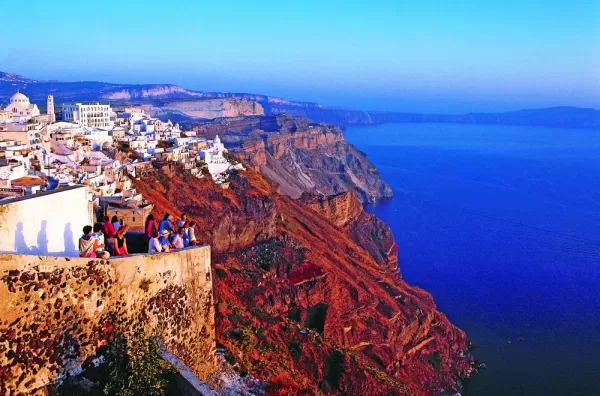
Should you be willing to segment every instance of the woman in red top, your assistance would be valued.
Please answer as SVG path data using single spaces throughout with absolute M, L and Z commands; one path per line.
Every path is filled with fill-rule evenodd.
M 157 231 L 156 222 L 155 222 L 153 214 L 151 214 L 147 217 L 145 225 L 146 250 L 147 252 L 149 241 L 153 236 L 155 230 L 156 231 Z

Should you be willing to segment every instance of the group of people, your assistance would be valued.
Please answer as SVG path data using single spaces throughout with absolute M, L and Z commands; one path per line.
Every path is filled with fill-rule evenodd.
M 172 251 L 199 244 L 195 235 L 195 227 L 196 223 L 193 221 L 188 221 L 187 215 L 184 213 L 175 225 L 174 218 L 171 214 L 165 214 L 162 221 L 156 222 L 153 215 L 149 215 L 145 227 L 145 232 L 148 243 L 148 253 L 156 253 Z
M 79 251 L 80 257 L 100 258 L 107 259 L 112 256 L 125 256 L 129 254 L 126 237 L 129 227 L 120 223 L 116 216 L 110 218 L 104 215 L 103 222 L 94 223 L 93 227 L 87 224 L 83 229 L 83 234 L 79 240 Z M 148 253 L 168 252 L 199 244 L 195 235 L 196 222 L 188 220 L 185 212 L 175 224 L 173 215 L 166 214 L 161 222 L 156 222 L 152 213 L 148 217 L 145 224 L 145 234 Z
M 124 256 L 129 254 L 126 239 L 126 234 L 129 228 L 127 225 L 121 225 L 116 216 L 114 216 L 110 220 L 108 216 L 104 216 L 103 221 L 94 224 L 93 226 L 87 225 L 83 227 L 83 234 L 79 240 L 79 253 L 80 257 L 98 258 L 107 259 L 112 256 Z

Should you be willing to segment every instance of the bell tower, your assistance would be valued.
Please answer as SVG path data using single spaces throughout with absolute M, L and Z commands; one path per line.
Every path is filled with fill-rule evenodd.
M 54 100 L 53 95 L 48 95 L 47 100 L 47 113 L 49 117 L 48 118 L 49 123 L 55 123 L 56 119 L 54 107 Z

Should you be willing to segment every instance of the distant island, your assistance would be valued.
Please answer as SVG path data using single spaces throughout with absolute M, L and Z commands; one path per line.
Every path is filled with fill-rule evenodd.
M 316 103 L 295 101 L 264 95 L 247 93 L 213 92 L 196 91 L 170 84 L 119 84 L 89 81 L 71 82 L 35 80 L 15 74 L 0 72 L 0 103 L 7 102 L 17 89 L 23 91 L 34 101 L 43 102 L 48 94 L 52 94 L 57 102 L 82 101 L 110 101 L 114 104 L 146 104 L 150 113 L 158 117 L 181 122 L 232 116 L 249 115 L 273 115 L 286 114 L 290 116 L 306 117 L 312 120 L 345 127 L 349 125 L 365 125 L 385 123 L 449 123 L 494 124 L 555 127 L 570 128 L 600 128 L 600 110 L 565 106 L 539 109 L 529 109 L 497 113 L 474 113 L 455 115 L 373 111 L 366 111 L 335 107 L 329 107 Z

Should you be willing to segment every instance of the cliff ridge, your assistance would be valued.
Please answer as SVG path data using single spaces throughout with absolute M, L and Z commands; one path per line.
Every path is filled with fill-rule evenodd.
M 215 288 L 217 339 L 227 360 L 238 368 L 269 384 L 268 391 L 277 394 L 328 392 L 343 394 L 408 394 L 429 395 L 459 391 L 461 380 L 473 371 L 466 335 L 451 324 L 436 308 L 430 295 L 424 291 L 406 284 L 392 265 L 397 253 L 391 246 L 393 239 L 378 241 L 379 235 L 392 234 L 370 221 L 371 215 L 362 211 L 360 201 L 351 193 L 341 194 L 321 203 L 309 197 L 297 200 L 276 193 L 272 184 L 254 170 L 230 174 L 230 189 L 222 190 L 209 179 L 199 180 L 186 175 L 183 169 L 165 166 L 154 175 L 136 180 L 135 188 L 154 203 L 156 214 L 170 213 L 176 216 L 183 212 L 198 223 L 198 238 L 212 245 Z M 368 251 L 356 241 L 382 247 L 388 254 L 386 260 L 376 260 L 378 248 Z

